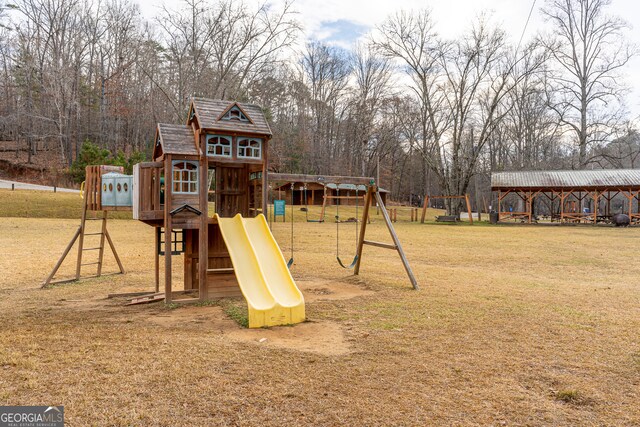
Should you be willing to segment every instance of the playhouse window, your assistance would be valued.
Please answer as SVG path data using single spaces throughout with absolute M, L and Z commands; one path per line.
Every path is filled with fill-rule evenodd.
M 217 135 L 208 135 L 207 138 L 207 156 L 224 157 L 231 157 L 231 143 L 232 141 L 230 137 Z
M 198 167 L 195 162 L 183 161 L 173 161 L 173 193 L 186 194 L 196 194 L 198 187 Z
M 238 158 L 242 158 L 261 159 L 262 139 L 238 138 Z
M 249 120 L 246 116 L 239 108 L 234 106 L 222 117 L 222 120 L 229 120 L 236 121 L 249 122 Z

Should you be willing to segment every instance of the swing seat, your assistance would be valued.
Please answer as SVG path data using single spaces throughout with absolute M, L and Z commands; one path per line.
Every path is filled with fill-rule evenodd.
M 339 264 L 342 268 L 349 269 L 353 269 L 357 263 L 358 259 L 358 255 L 356 255 L 353 260 L 351 264 L 347 265 L 345 265 L 342 261 L 338 255 L 336 258 Z

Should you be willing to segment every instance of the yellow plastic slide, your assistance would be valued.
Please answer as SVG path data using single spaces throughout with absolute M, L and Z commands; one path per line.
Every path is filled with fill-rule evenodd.
M 255 328 L 299 323 L 305 321 L 305 309 L 303 295 L 297 287 L 288 269 L 284 258 L 275 240 L 268 227 L 265 217 L 259 214 L 256 218 L 244 218 L 239 214 L 232 218 L 221 218 L 216 213 L 216 218 L 226 245 L 228 249 L 239 285 L 248 305 L 249 327 Z

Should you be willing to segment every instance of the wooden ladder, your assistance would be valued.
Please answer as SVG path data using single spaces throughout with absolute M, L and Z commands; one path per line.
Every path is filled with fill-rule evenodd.
M 102 217 L 97 216 L 98 211 L 92 211 L 96 215 L 93 217 L 87 217 L 88 207 L 88 197 L 84 198 L 82 217 L 80 225 L 50 274 L 43 283 L 42 288 L 51 285 L 71 282 L 80 280 L 82 267 L 97 265 L 97 270 L 95 275 L 81 277 L 85 278 L 101 277 L 104 256 L 105 240 L 108 244 L 114 256 L 119 268 L 119 272 L 114 274 L 124 274 L 125 272 L 114 245 L 107 229 L 107 211 L 102 209 Z M 79 241 L 75 277 L 66 279 L 53 280 L 53 278 L 74 245 L 77 239 Z M 85 248 L 85 236 L 100 236 L 99 245 Z M 87 262 L 83 263 L 83 256 L 85 252 L 93 252 L 98 250 L 98 256 L 97 261 Z M 101 221 L 100 231 L 93 231 L 87 232 L 87 221 Z

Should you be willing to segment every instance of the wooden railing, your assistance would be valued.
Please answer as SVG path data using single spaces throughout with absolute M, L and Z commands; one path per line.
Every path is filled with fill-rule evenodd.
M 165 186 L 161 183 L 164 164 L 161 162 L 142 162 L 134 166 L 134 219 L 143 220 L 154 220 L 163 219 L 164 215 L 164 209 L 162 193 Z

